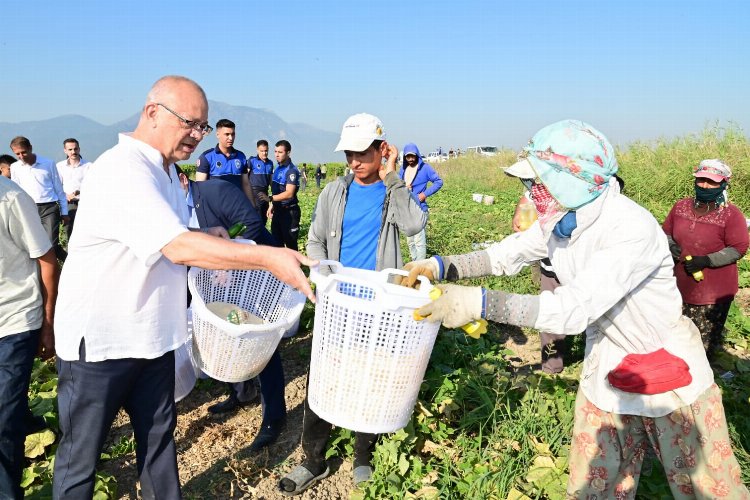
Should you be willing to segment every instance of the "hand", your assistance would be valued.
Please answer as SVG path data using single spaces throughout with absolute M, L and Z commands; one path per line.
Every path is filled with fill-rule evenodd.
M 224 227 L 218 226 L 213 227 L 205 228 L 203 232 L 212 236 L 218 237 L 224 239 L 230 239 L 229 235 L 227 231 Z
M 385 156 L 386 160 L 386 165 L 384 171 L 384 176 L 391 172 L 396 172 L 396 167 L 395 167 L 398 156 L 398 151 L 397 147 L 391 144 L 387 143 L 387 150 Z
M 686 271 L 691 275 L 705 268 L 710 266 L 710 259 L 706 256 L 692 256 L 692 259 L 688 261 L 684 261 L 683 264 Z
M 61 221 L 64 226 L 66 226 L 70 223 L 70 219 L 69 215 L 62 215 L 61 217 Z
M 318 264 L 317 260 L 311 259 L 296 251 L 285 248 L 273 248 L 268 254 L 268 262 L 263 267 L 273 274 L 277 278 L 298 290 L 306 296 L 311 302 L 315 303 L 315 296 L 307 279 L 300 267 L 301 265 L 310 266 L 314 266 Z
M 410 272 L 407 277 L 398 277 L 396 280 L 397 284 L 414 289 L 418 283 L 418 276 L 424 276 L 432 282 L 436 281 L 440 279 L 439 273 L 440 273 L 438 261 L 434 257 L 432 258 L 410 262 L 404 265 L 403 269 Z
M 40 341 L 38 349 L 38 355 L 43 359 L 49 359 L 55 355 L 55 351 L 54 332 L 52 324 L 45 319 L 43 322 L 40 333 Z
M 77 193 L 75 192 L 71 193 L 67 193 L 66 196 L 68 202 L 69 200 L 69 202 L 76 199 L 77 197 Z
M 440 297 L 417 310 L 415 313 L 433 322 L 441 322 L 447 328 L 457 328 L 481 318 L 483 296 L 481 287 L 469 287 L 445 284 L 437 287 L 443 292 Z
M 270 219 L 273 217 L 273 204 L 270 204 L 266 214 L 267 218 Z
M 426 195 L 423 193 L 419 193 L 418 198 L 420 202 L 424 202 L 426 199 Z

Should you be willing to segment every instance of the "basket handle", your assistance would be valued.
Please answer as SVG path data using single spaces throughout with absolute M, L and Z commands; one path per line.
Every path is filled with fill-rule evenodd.
M 428 278 L 422 275 L 418 275 L 418 280 L 420 284 L 419 290 L 425 290 L 428 292 L 434 287 Z M 394 274 L 406 277 L 410 274 L 408 271 L 402 269 L 390 268 L 386 268 L 380 272 L 389 276 Z

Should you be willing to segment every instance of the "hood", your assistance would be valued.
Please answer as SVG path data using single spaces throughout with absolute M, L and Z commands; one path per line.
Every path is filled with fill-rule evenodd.
M 416 154 L 418 159 L 418 163 L 417 167 L 421 166 L 423 162 L 422 157 L 416 144 L 412 143 L 409 143 L 404 146 L 403 150 L 403 154 L 404 158 L 407 154 Z M 405 168 L 406 166 L 405 160 L 403 164 Z

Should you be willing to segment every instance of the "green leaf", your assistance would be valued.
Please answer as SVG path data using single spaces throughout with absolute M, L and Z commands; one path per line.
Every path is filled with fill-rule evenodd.
M 406 454 L 401 453 L 398 464 L 399 471 L 402 476 L 404 476 L 408 470 L 409 468 L 409 462 Z
M 51 430 L 47 429 L 46 430 L 27 436 L 25 442 L 25 457 L 30 458 L 34 458 L 43 454 L 46 446 L 51 445 L 55 440 L 55 435 Z
M 34 481 L 40 475 L 34 471 L 35 467 L 31 466 L 23 469 L 21 482 L 20 486 L 24 489 L 28 488 Z

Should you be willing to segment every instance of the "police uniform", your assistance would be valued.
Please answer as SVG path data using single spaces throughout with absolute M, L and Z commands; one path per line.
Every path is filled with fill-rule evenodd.
M 272 183 L 273 163 L 270 159 L 262 160 L 259 157 L 255 156 L 249 159 L 248 164 L 248 173 L 249 181 L 253 194 L 253 203 L 255 207 L 260 215 L 264 225 L 266 224 L 269 205 L 268 189 Z
M 228 156 L 221 152 L 218 145 L 214 148 L 209 149 L 202 153 L 197 162 L 196 168 L 196 172 L 208 174 L 208 178 L 221 178 L 228 181 L 242 189 L 242 183 L 241 176 L 245 174 L 247 170 L 247 160 L 244 153 L 234 148 Z
M 283 242 L 285 247 L 297 250 L 298 248 L 297 240 L 298 240 L 301 211 L 298 203 L 297 192 L 299 188 L 299 171 L 293 163 L 290 162 L 285 165 L 281 165 L 277 166 L 273 173 L 271 187 L 272 197 L 280 194 L 286 191 L 287 184 L 291 184 L 295 185 L 295 190 L 292 198 L 274 202 L 273 219 L 272 218 L 271 229 L 272 235 L 278 240 Z

